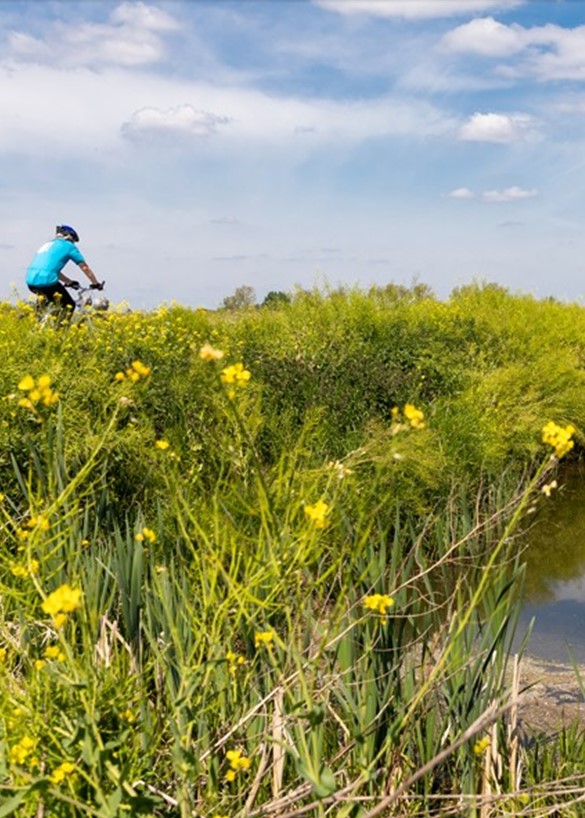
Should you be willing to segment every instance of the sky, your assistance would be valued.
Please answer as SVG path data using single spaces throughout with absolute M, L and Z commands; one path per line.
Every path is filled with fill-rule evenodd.
M 239 286 L 252 286 L 260 303 L 268 292 L 312 288 L 427 284 L 440 298 L 473 281 L 496 283 L 514 292 L 581 302 L 585 294 L 585 0 L 152 0 L 0 0 L 0 300 L 27 296 L 24 273 L 37 248 L 54 234 L 55 224 L 72 224 L 80 234 L 80 249 L 113 300 L 146 309 L 173 302 L 214 309 Z

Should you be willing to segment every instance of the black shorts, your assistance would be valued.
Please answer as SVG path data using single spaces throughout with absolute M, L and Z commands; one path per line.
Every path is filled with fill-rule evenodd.
M 57 284 L 41 287 L 28 285 L 30 291 L 37 295 L 45 298 L 49 303 L 57 305 L 67 309 L 74 310 L 75 306 L 74 300 L 62 284 L 58 282 Z

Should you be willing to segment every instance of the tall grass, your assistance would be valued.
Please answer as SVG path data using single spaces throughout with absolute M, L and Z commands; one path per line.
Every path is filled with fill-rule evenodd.
M 489 368 L 479 340 L 489 334 L 487 317 L 465 315 L 465 300 L 477 298 L 474 291 L 449 308 L 425 296 L 300 295 L 287 309 L 226 318 L 176 309 L 107 319 L 88 337 L 82 328 L 43 329 L 5 307 L 2 439 L 0 533 L 0 816 L 212 816 L 539 815 L 575 800 L 576 766 L 556 782 L 556 750 L 520 743 L 516 719 L 518 680 L 512 649 L 523 570 L 512 535 L 553 463 L 537 443 L 544 398 L 526 401 L 522 418 L 533 413 L 534 437 L 527 445 L 492 439 L 491 417 L 465 410 Z M 21 378 L 48 373 L 59 398 L 46 405 Z M 225 372 L 242 359 L 253 374 L 249 383 Z M 458 360 L 464 337 L 479 344 L 472 358 Z M 405 403 L 425 408 L 424 420 L 411 421 Z M 226 357 L 200 358 L 205 341 Z M 83 369 L 83 355 L 96 366 L 92 374 Z M 569 400 L 558 420 L 571 417 Z

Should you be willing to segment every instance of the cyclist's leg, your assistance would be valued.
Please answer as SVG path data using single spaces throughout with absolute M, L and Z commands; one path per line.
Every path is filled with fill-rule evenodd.
M 45 288 L 39 288 L 32 285 L 28 285 L 28 288 L 36 297 L 35 307 L 38 317 L 41 317 L 45 312 L 48 306 L 49 302 L 48 296 L 44 291 Z
M 72 297 L 61 283 L 56 284 L 44 287 L 29 286 L 29 289 L 38 296 L 44 298 L 48 302 L 65 309 L 71 314 L 75 309 L 75 303 Z
M 75 309 L 76 305 L 74 300 L 68 291 L 60 282 L 53 286 L 54 291 L 53 300 L 57 303 L 69 313 L 71 314 Z

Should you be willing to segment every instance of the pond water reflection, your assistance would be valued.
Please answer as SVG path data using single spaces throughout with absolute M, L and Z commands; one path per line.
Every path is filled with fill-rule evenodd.
M 543 497 L 539 504 L 540 508 L 532 525 L 523 538 L 527 545 L 525 554 L 526 566 L 526 584 L 519 624 L 519 633 L 525 633 L 530 622 L 534 618 L 534 625 L 527 653 L 552 661 L 568 662 L 572 655 L 576 661 L 585 663 L 585 465 L 565 466 L 557 478 L 559 488 L 548 498 Z

